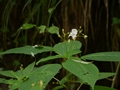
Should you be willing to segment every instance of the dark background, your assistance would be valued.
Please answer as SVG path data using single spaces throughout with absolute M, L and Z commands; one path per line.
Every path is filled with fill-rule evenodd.
M 42 25 L 46 25 L 48 27 L 52 25 L 58 26 L 60 29 L 60 34 L 62 31 L 62 29 L 64 29 L 66 33 L 71 31 L 72 27 L 77 29 L 81 26 L 83 30 L 83 33 L 87 35 L 88 36 L 87 40 L 82 37 L 78 37 L 77 40 L 81 41 L 83 45 L 82 46 L 82 55 L 84 55 L 90 53 L 105 51 L 119 51 L 120 49 L 120 43 L 119 45 L 120 39 L 120 0 L 61 0 L 61 2 L 55 9 L 49 21 L 49 15 L 48 10 L 49 8 L 53 8 L 58 2 L 58 0 L 0 0 L 0 51 L 4 51 L 13 48 L 27 45 L 31 45 L 40 44 L 53 46 L 55 44 L 61 41 L 58 37 L 57 35 L 43 34 L 39 34 L 37 29 L 34 27 L 28 30 L 21 30 L 19 33 L 18 30 L 24 23 L 28 23 L 35 24 L 38 26 Z M 19 69 L 19 67 L 21 63 L 25 65 L 26 66 L 35 60 L 32 57 L 24 55 L 5 55 L 0 57 L 0 68 L 2 68 L 5 70 L 11 69 L 15 70 Z M 95 63 L 101 71 L 115 71 L 117 64 L 118 63 L 99 62 L 95 62 Z M 105 81 L 101 81 L 97 83 L 99 83 L 102 85 L 110 86 L 111 82 Z M 44 57 L 48 55 L 46 54 L 40 54 L 35 57 L 39 60 L 40 57 Z M 119 74 L 116 83 L 115 88 L 118 88 L 120 82 L 119 81 Z

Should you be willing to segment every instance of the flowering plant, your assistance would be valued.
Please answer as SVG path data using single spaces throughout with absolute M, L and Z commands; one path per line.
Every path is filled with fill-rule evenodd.
M 52 79 L 56 80 L 58 83 L 58 85 L 52 89 L 55 90 L 56 90 L 64 88 L 67 90 L 71 90 L 75 87 L 77 86 L 77 90 L 80 90 L 81 86 L 84 85 L 88 85 L 90 86 L 92 90 L 98 90 L 97 88 L 101 89 L 110 90 L 115 90 L 115 89 L 107 87 L 105 87 L 97 85 L 96 84 L 97 81 L 103 79 L 116 75 L 116 73 L 106 72 L 103 73 L 99 72 L 99 70 L 96 65 L 95 65 L 91 62 L 85 61 L 87 60 L 106 61 L 120 61 L 117 57 L 117 59 L 114 59 L 118 52 L 107 52 L 95 53 L 82 56 L 80 56 L 81 52 L 81 50 L 80 50 L 82 45 L 81 42 L 76 40 L 76 38 L 78 35 L 78 30 L 76 29 L 71 29 L 73 30 L 69 33 L 68 37 L 72 37 L 73 40 L 66 40 L 57 44 L 56 43 L 53 47 L 49 46 L 37 45 L 32 46 L 28 45 L 23 47 L 14 48 L 0 53 L 0 55 L 9 54 L 13 53 L 16 54 L 25 54 L 30 55 L 33 57 L 35 57 L 35 55 L 40 53 L 51 52 L 51 51 L 57 53 L 54 55 L 48 56 L 44 58 L 40 58 L 40 60 L 38 60 L 28 65 L 26 68 L 20 67 L 20 70 L 16 71 L 10 70 L 3 71 L 2 69 L 0 72 L 0 74 L 4 76 L 9 77 L 9 79 L 1 78 L 0 79 L 0 83 L 4 83 L 9 85 L 9 90 L 17 90 L 15 89 L 21 90 L 25 90 L 23 89 L 30 90 L 45 90 L 46 87 Z M 48 28 L 39 27 L 43 34 L 45 31 L 45 30 L 52 34 L 56 34 L 60 37 L 63 37 L 59 35 L 59 28 L 55 26 L 52 26 Z M 41 66 L 39 66 L 40 63 L 43 62 L 47 62 L 51 60 L 61 60 L 62 58 L 62 62 L 61 63 L 53 64 L 48 64 Z M 59 73 L 62 68 L 66 71 L 65 72 L 66 76 L 61 79 L 56 78 L 56 74 L 61 74 Z M 81 31 L 79 32 L 86 38 L 87 36 L 81 33 Z M 22 29 L 25 28 L 25 25 L 23 25 Z M 66 83 L 69 83 L 69 86 L 66 85 Z M 74 81 L 74 79 L 76 76 L 76 81 Z M 27 29 L 29 25 L 30 24 L 27 24 Z M 70 87 L 73 85 L 74 85 L 74 87 Z M 38 65 L 37 68 L 36 65 Z M 70 83 L 73 82 L 75 83 Z

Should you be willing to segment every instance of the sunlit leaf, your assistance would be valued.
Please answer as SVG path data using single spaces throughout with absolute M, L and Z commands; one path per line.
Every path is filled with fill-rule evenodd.
M 67 61 L 62 63 L 63 67 L 70 72 L 75 75 L 79 78 L 83 80 L 84 82 L 88 84 L 93 88 L 94 88 L 94 86 L 98 78 L 99 72 L 96 66 L 93 64 L 92 63 L 86 64 L 79 62 L 78 62 L 68 59 Z
M 71 40 L 70 42 L 66 41 L 65 41 L 61 43 L 56 44 L 53 48 L 55 52 L 63 57 L 67 58 L 72 56 L 73 55 L 77 54 L 81 52 L 80 50 L 81 46 L 81 43 L 79 41 L 75 41 Z
M 97 52 L 99 53 L 94 53 L 85 55 L 81 57 L 83 60 L 89 60 L 102 61 L 114 61 L 112 62 L 120 61 L 120 52 Z

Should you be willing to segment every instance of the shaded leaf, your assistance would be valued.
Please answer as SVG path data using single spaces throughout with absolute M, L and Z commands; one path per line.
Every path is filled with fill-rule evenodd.
M 118 90 L 116 89 L 104 86 L 100 86 L 96 85 L 94 88 L 94 90 Z
M 59 35 L 59 28 L 55 26 L 52 26 L 48 28 L 47 31 L 52 34 L 56 34 Z
M 24 23 L 20 29 L 29 29 L 34 27 L 36 25 L 32 24 Z
M 107 72 L 100 72 L 99 75 L 98 80 L 104 79 L 115 75 L 115 73 Z
M 0 83 L 2 83 L 7 84 L 6 79 L 2 78 L 0 78 Z
M 46 26 L 44 25 L 42 25 L 37 28 L 41 29 L 39 31 L 39 33 L 44 33 L 46 28 Z
M 59 83 L 61 84 L 59 85 L 62 85 L 66 82 L 68 82 L 68 78 L 73 74 L 70 73 L 68 74 L 64 77 L 61 79 Z
M 49 8 L 48 11 L 50 15 L 54 10 L 56 8 Z

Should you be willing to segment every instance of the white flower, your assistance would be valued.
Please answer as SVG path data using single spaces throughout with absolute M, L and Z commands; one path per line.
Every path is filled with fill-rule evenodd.
M 77 36 L 78 30 L 76 29 L 72 29 L 68 37 L 70 37 L 71 36 L 73 40 L 75 40 Z

